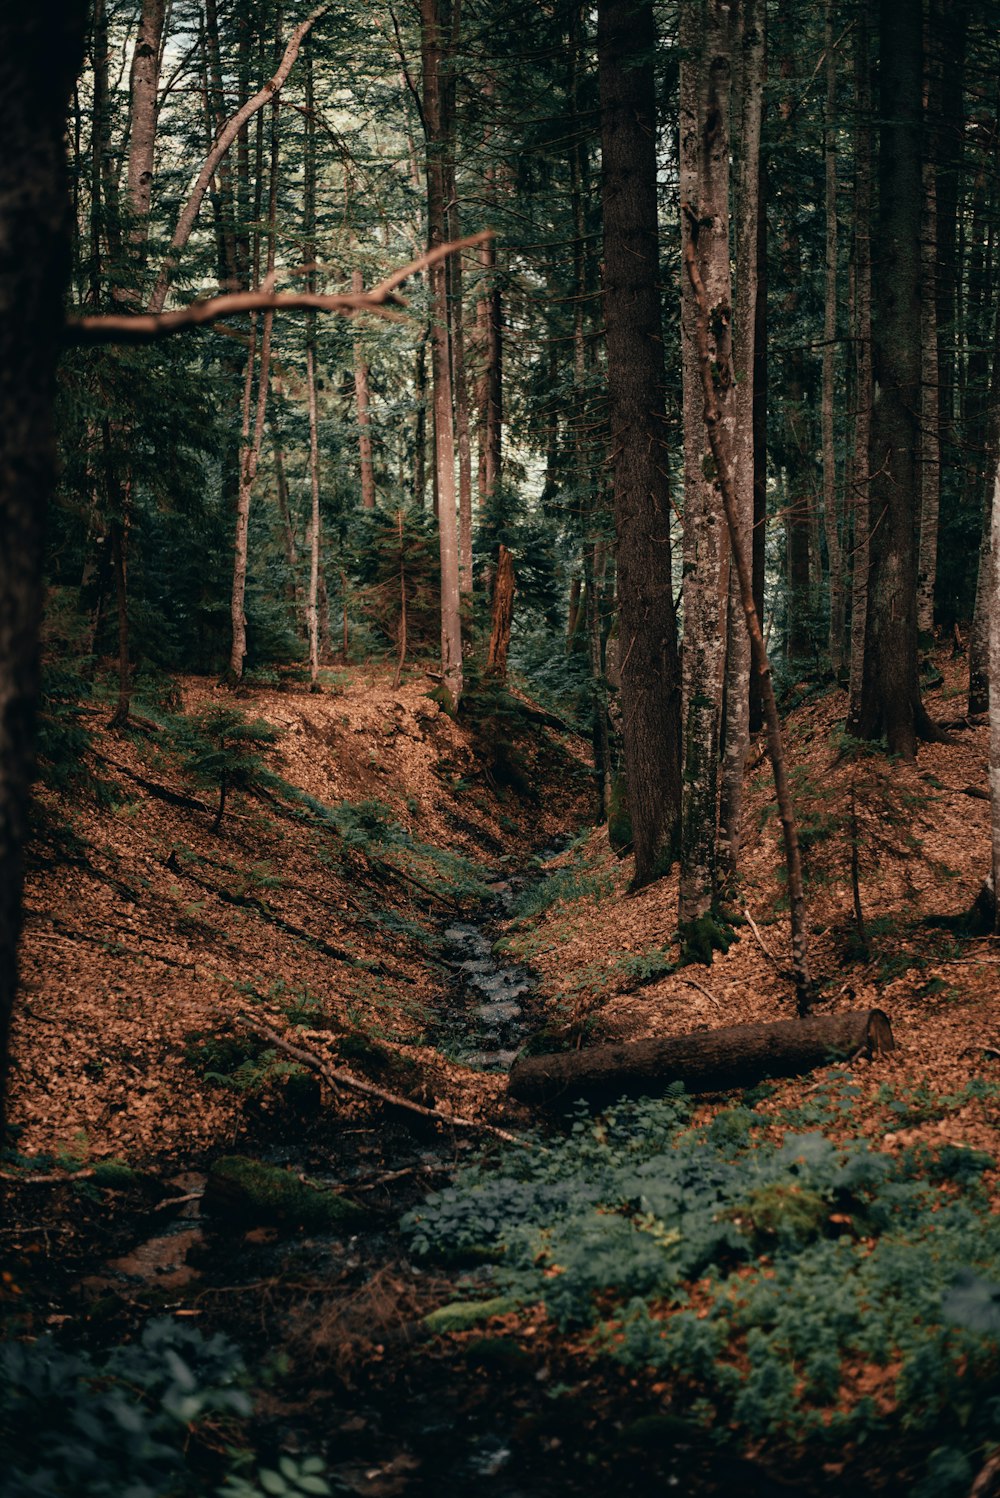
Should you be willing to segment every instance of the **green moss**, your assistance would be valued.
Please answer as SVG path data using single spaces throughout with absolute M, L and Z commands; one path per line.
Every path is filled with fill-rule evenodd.
M 620 775 L 613 778 L 608 811 L 608 834 L 611 847 L 617 852 L 627 851 L 633 844 L 633 829 L 624 777 Z
M 682 925 L 678 933 L 681 946 L 681 965 L 690 963 L 711 964 L 713 951 L 727 952 L 735 936 L 733 929 L 718 913 L 710 913 Z
M 355 1202 L 329 1190 L 300 1181 L 291 1171 L 246 1157 L 228 1156 L 219 1158 L 212 1166 L 206 1186 L 205 1207 L 212 1214 L 238 1225 L 272 1225 L 303 1229 L 310 1232 L 353 1232 L 368 1224 L 369 1214 Z
M 146 1176 L 118 1158 L 110 1158 L 96 1163 L 93 1169 L 92 1179 L 95 1185 L 113 1190 L 127 1190 L 139 1187 L 146 1183 Z
M 496 1297 L 483 1301 L 452 1302 L 424 1316 L 424 1325 L 432 1334 L 437 1335 L 465 1331 L 480 1325 L 491 1318 L 512 1311 L 518 1303 L 510 1297 Z

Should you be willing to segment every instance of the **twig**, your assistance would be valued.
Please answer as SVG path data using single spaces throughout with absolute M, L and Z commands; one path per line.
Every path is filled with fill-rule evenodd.
M 776 967 L 779 966 L 778 960 L 770 950 L 764 941 L 758 927 L 751 914 L 748 908 L 744 907 L 744 913 L 751 930 L 763 952 Z
M 685 976 L 683 981 L 701 992 L 722 1013 L 722 1005 L 714 995 L 698 980 L 689 976 Z
M 491 1124 L 444 1113 L 439 1109 L 427 1107 L 356 1077 L 343 1069 L 332 1067 L 314 1052 L 293 1044 L 268 1025 L 241 1010 L 236 1017 L 255 1033 L 316 1073 L 331 1086 L 357 1092 L 413 1113 L 457 1128 L 484 1131 L 509 1143 L 519 1144 L 525 1143 L 514 1135 Z

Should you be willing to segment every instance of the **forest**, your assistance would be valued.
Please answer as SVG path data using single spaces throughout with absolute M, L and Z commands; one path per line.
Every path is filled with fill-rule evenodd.
M 993 0 L 325 0 L 64 0 L 0 10 L 0 1062 L 0 1498 L 395 1498 L 678 1492 L 1000 1498 L 1000 12 Z

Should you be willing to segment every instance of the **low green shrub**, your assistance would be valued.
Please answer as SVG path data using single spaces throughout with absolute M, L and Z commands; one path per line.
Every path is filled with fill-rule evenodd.
M 863 1140 L 837 1146 L 821 1132 L 788 1133 L 780 1146 L 753 1139 L 756 1116 L 745 1106 L 728 1109 L 699 1131 L 689 1129 L 687 1102 L 678 1097 L 620 1105 L 600 1119 L 581 1111 L 568 1138 L 504 1155 L 499 1164 L 474 1167 L 402 1220 L 415 1254 L 493 1261 L 495 1292 L 525 1304 L 542 1302 L 559 1327 L 592 1327 L 594 1346 L 630 1369 L 654 1369 L 680 1380 L 691 1413 L 740 1438 L 844 1444 L 888 1431 L 903 1440 L 908 1432 L 929 1433 L 964 1472 L 970 1452 L 1000 1433 L 1000 1221 L 992 1215 L 981 1177 L 993 1161 L 977 1150 L 916 1148 L 893 1156 L 872 1151 Z M 938 1482 L 951 1459 L 940 1456 L 934 1466 Z

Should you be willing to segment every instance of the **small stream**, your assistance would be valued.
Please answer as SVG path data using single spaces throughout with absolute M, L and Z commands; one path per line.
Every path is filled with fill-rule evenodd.
M 519 891 L 546 878 L 542 867 L 562 850 L 558 847 L 547 847 L 536 856 L 536 867 L 507 879 L 495 874 L 488 886 L 493 897 L 476 919 L 454 919 L 441 931 L 444 964 L 454 972 L 454 994 L 434 1035 L 435 1043 L 466 1065 L 490 1071 L 509 1071 L 531 1026 L 530 1000 L 537 990 L 537 976 L 525 965 L 503 961 L 494 951 L 498 923 L 511 917 Z

